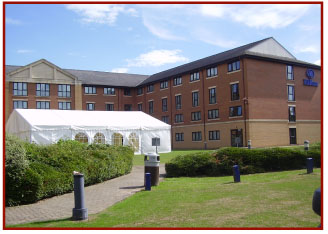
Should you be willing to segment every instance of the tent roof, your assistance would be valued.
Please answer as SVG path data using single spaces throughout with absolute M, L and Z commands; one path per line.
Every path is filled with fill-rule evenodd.
M 18 115 L 25 120 L 32 127 L 44 129 L 49 128 L 62 127 L 94 129 L 102 129 L 106 128 L 111 129 L 129 130 L 136 129 L 153 130 L 166 129 L 170 129 L 171 126 L 149 115 L 139 111 L 92 111 L 70 110 L 52 110 L 30 109 L 17 109 L 13 111 L 12 115 Z

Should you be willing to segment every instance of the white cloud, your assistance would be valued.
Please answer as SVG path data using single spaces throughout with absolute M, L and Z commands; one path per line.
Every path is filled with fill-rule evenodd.
M 250 5 L 225 5 L 227 6 L 219 5 L 201 5 L 200 11 L 203 16 L 220 18 L 225 19 L 230 19 L 237 22 L 247 25 L 248 27 L 261 28 L 273 28 L 273 29 L 285 27 L 293 23 L 304 15 L 309 9 L 310 5 L 300 4 L 254 4 Z
M 111 70 L 111 72 L 118 73 L 127 73 L 129 69 L 127 68 L 115 68 Z
M 22 54 L 35 52 L 33 50 L 25 49 L 20 49 L 16 51 L 18 54 Z
M 165 28 L 166 27 L 161 26 L 154 20 L 150 18 L 146 17 L 144 17 L 143 20 L 144 26 L 153 34 L 158 37 L 162 39 L 169 40 L 184 40 L 184 38 L 173 34 L 170 30 Z
M 224 6 L 226 5 L 220 5 L 204 4 L 206 5 L 201 5 L 201 14 L 205 16 L 218 17 L 220 18 L 224 16 L 225 12 L 228 9 Z
M 23 23 L 19 20 L 18 20 L 6 17 L 5 19 L 5 23 L 7 24 L 16 25 L 20 25 Z
M 129 59 L 127 60 L 129 68 L 130 67 L 142 67 L 151 66 L 155 67 L 173 63 L 182 62 L 187 62 L 190 60 L 182 55 L 178 55 L 181 53 L 181 50 L 155 50 L 139 55 L 137 58 L 133 59 Z
M 317 46 L 313 45 L 308 45 L 310 46 L 299 46 L 295 47 L 295 52 L 298 53 L 317 53 L 319 52 L 319 48 Z
M 82 22 L 91 23 L 96 23 L 103 24 L 112 25 L 116 22 L 117 18 L 120 13 L 125 13 L 133 16 L 137 16 L 138 15 L 137 11 L 133 8 L 126 8 L 125 5 L 109 4 L 69 4 L 71 5 L 66 5 L 66 8 L 75 12 L 82 16 Z
M 321 65 L 321 59 L 317 60 L 314 62 L 314 64 Z

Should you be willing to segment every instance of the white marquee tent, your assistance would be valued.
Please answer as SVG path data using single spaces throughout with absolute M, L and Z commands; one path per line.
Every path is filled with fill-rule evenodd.
M 156 147 L 152 145 L 152 138 L 160 138 L 160 146 L 158 146 L 158 153 L 171 152 L 171 126 L 149 115 L 139 111 L 90 111 L 68 110 L 51 110 L 29 109 L 17 109 L 12 112 L 6 124 L 6 132 L 17 136 L 22 139 L 39 144 L 49 144 L 57 142 L 60 139 L 68 139 L 77 140 L 90 143 L 97 142 L 120 145 L 131 145 L 134 149 L 136 154 L 142 154 L 155 152 Z

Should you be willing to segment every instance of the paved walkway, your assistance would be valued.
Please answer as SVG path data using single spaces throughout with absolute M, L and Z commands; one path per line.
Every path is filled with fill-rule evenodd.
M 131 173 L 102 183 L 86 187 L 85 190 L 85 204 L 88 209 L 88 214 L 94 214 L 100 212 L 118 202 L 130 196 L 135 193 L 144 189 L 144 166 L 134 166 Z M 43 200 L 33 204 L 14 207 L 9 207 L 5 209 L 5 224 L 9 225 L 49 220 L 62 219 L 72 217 L 72 210 L 74 207 L 74 192 Z M 162 163 L 160 166 L 160 180 L 162 180 L 165 173 L 165 168 Z

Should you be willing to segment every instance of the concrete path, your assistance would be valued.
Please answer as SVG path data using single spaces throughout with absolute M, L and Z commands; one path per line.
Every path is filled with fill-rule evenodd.
M 85 190 L 85 204 L 88 209 L 88 215 L 100 212 L 118 202 L 121 201 L 135 193 L 144 189 L 144 166 L 134 166 L 131 173 L 102 183 L 86 187 Z M 33 204 L 14 207 L 9 207 L 5 209 L 5 224 L 9 225 L 33 222 L 68 218 L 72 217 L 72 210 L 74 207 L 74 192 L 43 200 Z M 161 163 L 160 168 L 160 180 L 162 180 L 165 173 L 165 167 Z

